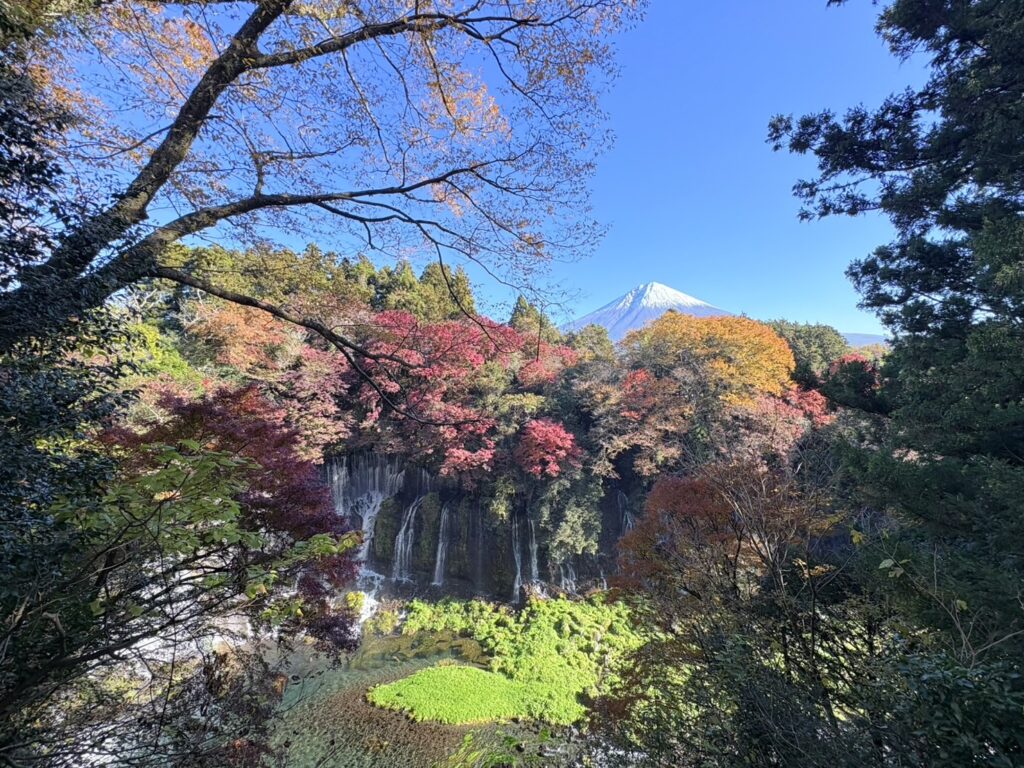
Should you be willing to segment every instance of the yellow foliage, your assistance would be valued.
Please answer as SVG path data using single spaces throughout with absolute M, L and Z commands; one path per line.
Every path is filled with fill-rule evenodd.
M 722 388 L 726 402 L 738 405 L 748 404 L 759 394 L 780 395 L 792 385 L 791 377 L 795 364 L 791 348 L 770 326 L 745 317 L 731 316 L 701 317 L 670 311 L 644 328 L 629 334 L 623 342 L 624 346 L 670 369 L 691 360 L 702 364 L 713 383 Z

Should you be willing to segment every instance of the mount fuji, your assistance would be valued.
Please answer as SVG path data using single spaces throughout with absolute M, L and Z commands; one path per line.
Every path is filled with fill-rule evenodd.
M 619 341 L 629 332 L 640 328 L 670 310 L 697 316 L 723 316 L 733 314 L 661 283 L 649 282 L 637 286 L 624 295 L 597 310 L 567 324 L 564 329 L 568 331 L 578 330 L 591 323 L 605 327 L 613 341 Z
M 613 341 L 619 341 L 629 332 L 640 328 L 671 310 L 697 316 L 727 316 L 735 314 L 657 282 L 650 282 L 639 285 L 606 305 L 565 325 L 563 331 L 576 331 L 591 323 L 605 327 Z M 888 344 L 886 337 L 875 334 L 841 332 L 850 346 L 855 347 L 871 344 Z

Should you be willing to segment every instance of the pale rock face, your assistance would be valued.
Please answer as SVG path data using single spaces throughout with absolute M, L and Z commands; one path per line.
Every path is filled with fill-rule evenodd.
M 596 324 L 605 327 L 613 341 L 620 341 L 628 332 L 641 328 L 670 310 L 697 316 L 723 316 L 733 314 L 661 283 L 649 282 L 638 286 L 601 308 L 566 325 L 564 330 L 571 331 L 578 330 L 589 324 Z

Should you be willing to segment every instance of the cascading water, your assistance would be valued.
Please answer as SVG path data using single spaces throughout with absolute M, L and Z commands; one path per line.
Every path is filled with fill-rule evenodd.
M 377 516 L 385 500 L 400 494 L 405 478 L 404 462 L 398 457 L 372 453 L 351 455 L 330 457 L 325 462 L 325 475 L 331 491 L 336 513 L 354 525 L 358 524 L 362 532 L 363 541 L 359 553 L 359 559 L 363 562 L 357 583 L 363 594 L 362 607 L 357 627 L 375 612 L 378 602 L 377 597 L 385 577 L 373 571 L 366 564 L 371 545 Z
M 401 493 L 405 478 L 404 463 L 400 457 L 371 453 L 364 453 L 351 456 L 332 457 L 326 461 L 326 473 L 337 514 L 352 522 L 358 517 L 363 536 L 359 558 L 365 565 L 372 541 L 376 518 L 384 501 Z
M 575 594 L 577 590 L 577 577 L 574 566 L 570 560 L 559 564 L 560 578 L 560 585 L 562 590 L 571 594 Z
M 624 492 L 620 490 L 617 493 L 617 502 L 620 515 L 621 525 L 621 529 L 624 534 L 635 526 L 635 518 L 628 505 L 628 498 Z
M 440 517 L 438 540 L 435 563 L 434 574 L 432 585 L 437 586 L 443 586 L 444 580 L 448 546 L 450 535 L 449 529 L 450 525 L 450 506 L 447 501 L 442 507 Z
M 539 582 L 538 553 L 538 546 L 533 518 L 527 518 L 529 538 L 530 565 L 531 583 L 535 584 Z
M 395 541 L 394 562 L 392 576 L 396 581 L 411 581 L 412 567 L 412 554 L 414 539 L 416 515 L 423 503 L 425 496 L 418 496 L 404 512 L 400 528 Z
M 515 575 L 511 602 L 517 605 L 520 601 L 520 596 L 522 585 L 522 555 L 520 543 L 519 525 L 519 520 L 513 515 L 511 521 L 511 538 L 512 550 L 515 566 Z

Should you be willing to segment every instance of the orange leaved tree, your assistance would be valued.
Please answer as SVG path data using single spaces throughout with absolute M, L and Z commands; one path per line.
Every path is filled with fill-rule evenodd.
M 670 311 L 643 329 L 630 333 L 623 342 L 627 353 L 655 372 L 667 372 L 682 366 L 702 366 L 719 390 L 724 401 L 731 404 L 749 404 L 759 394 L 780 395 L 792 385 L 791 377 L 795 366 L 793 355 L 787 343 L 768 325 L 743 317 L 726 316 L 698 317 Z

